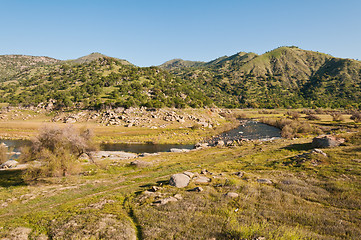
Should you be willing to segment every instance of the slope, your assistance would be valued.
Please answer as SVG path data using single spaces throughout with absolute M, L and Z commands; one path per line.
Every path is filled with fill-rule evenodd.
M 217 99 L 218 105 L 229 107 L 264 107 L 268 108 L 283 107 L 360 107 L 361 97 L 360 89 L 361 83 L 361 63 L 355 60 L 336 58 L 326 54 L 303 50 L 296 47 L 281 47 L 259 56 L 253 53 L 239 53 L 229 57 L 225 56 L 201 65 L 189 67 L 184 66 L 172 69 L 171 72 L 191 82 L 212 99 Z
M 39 57 L 35 56 L 19 55 L 0 55 L 0 82 L 10 78 L 15 75 L 33 68 L 41 66 L 48 65 L 60 62 L 61 61 L 53 58 L 41 56 Z

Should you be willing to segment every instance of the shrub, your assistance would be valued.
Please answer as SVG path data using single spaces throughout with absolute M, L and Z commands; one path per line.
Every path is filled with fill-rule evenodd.
M 319 108 L 314 111 L 318 114 L 324 114 L 325 113 L 323 109 Z
M 301 111 L 302 114 L 311 115 L 311 114 L 315 114 L 316 113 L 315 110 L 311 109 L 305 109 Z
M 334 122 L 335 121 L 344 121 L 344 118 L 341 112 L 334 112 L 330 114 L 332 117 Z
M 69 125 L 63 128 L 47 126 L 43 127 L 37 137 L 32 140 L 30 146 L 24 149 L 21 160 L 24 162 L 31 162 L 29 169 L 25 173 L 26 180 L 36 179 L 40 177 L 55 176 L 66 176 L 78 172 L 79 168 L 77 159 L 84 153 L 88 154 L 91 159 L 91 152 L 96 149 L 91 140 L 92 134 L 89 129 L 76 130 L 73 126 Z
M 321 118 L 316 115 L 312 114 L 308 114 L 305 118 L 309 120 L 321 120 Z
M 300 117 L 300 113 L 299 112 L 289 111 L 288 110 L 287 114 L 290 118 L 296 120 Z
M 0 164 L 1 164 L 7 161 L 8 159 L 8 148 L 5 144 L 1 143 L 3 144 L 0 144 Z
M 268 110 L 262 109 L 264 110 L 259 110 L 258 113 L 261 114 L 279 114 L 279 112 L 275 110 Z
M 354 112 L 353 114 L 352 112 L 351 120 L 354 120 L 356 122 L 361 122 L 361 112 Z
M 292 138 L 302 136 L 300 135 L 310 133 L 313 134 L 319 134 L 323 132 L 320 129 L 316 128 L 309 124 L 305 122 L 301 122 L 297 120 L 286 119 L 282 118 L 277 118 L 279 119 L 260 119 L 260 122 L 276 127 L 280 129 L 281 129 L 281 136 L 285 138 Z

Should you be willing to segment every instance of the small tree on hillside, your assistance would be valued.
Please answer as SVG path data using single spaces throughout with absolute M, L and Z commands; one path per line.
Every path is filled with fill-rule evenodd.
M 62 128 L 55 126 L 45 126 L 40 130 L 39 135 L 32 140 L 30 146 L 23 150 L 22 159 L 25 162 L 32 162 L 31 167 L 26 171 L 25 176 L 28 179 L 35 179 L 39 177 L 54 176 L 65 176 L 76 173 L 79 170 L 78 165 L 78 159 L 83 153 L 88 154 L 91 160 L 91 152 L 96 149 L 91 140 L 92 138 L 92 132 L 88 129 L 83 129 L 79 130 L 74 128 L 71 124 Z

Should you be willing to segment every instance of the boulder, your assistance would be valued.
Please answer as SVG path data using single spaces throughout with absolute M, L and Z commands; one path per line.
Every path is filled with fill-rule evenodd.
M 316 148 L 312 150 L 311 153 L 315 153 L 323 155 L 324 157 L 328 157 L 327 154 L 320 149 L 316 149 Z
M 195 175 L 194 173 L 187 171 L 182 174 L 184 174 L 188 176 L 188 177 L 192 179 Z
M 257 179 L 257 182 L 260 183 L 268 184 L 272 184 L 272 181 L 268 179 Z
M 229 192 L 224 195 L 225 197 L 236 198 L 240 195 L 239 194 L 234 192 Z
M 9 160 L 0 165 L 0 169 L 4 169 L 13 168 L 17 166 L 18 164 L 18 162 L 14 160 Z
M 169 184 L 178 188 L 182 188 L 187 187 L 190 181 L 190 177 L 184 174 L 173 174 L 170 179 Z
M 237 176 L 239 177 L 243 177 L 244 173 L 240 171 L 233 174 Z
M 154 192 L 156 192 L 160 190 L 162 188 L 157 186 L 152 186 L 151 190 Z
M 160 154 L 158 153 L 142 153 L 138 156 L 141 157 L 156 156 Z
M 219 140 L 216 142 L 216 146 L 218 146 L 223 147 L 225 144 L 223 140 Z
M 209 144 L 207 143 L 196 143 L 195 146 L 196 149 L 200 149 L 209 147 Z
M 140 160 L 136 160 L 131 162 L 130 161 L 130 165 L 132 165 L 138 167 L 146 167 L 151 165 L 151 163 L 149 162 L 144 161 Z
M 154 202 L 154 204 L 159 205 L 164 205 L 168 203 L 169 202 L 174 202 L 178 201 L 178 199 L 174 197 L 169 197 L 167 198 L 158 200 Z
M 178 200 L 182 200 L 183 198 L 181 194 L 175 194 L 174 197 L 175 198 Z
M 100 151 L 96 152 L 92 152 L 91 154 L 96 158 L 108 158 L 112 160 L 119 160 L 130 159 L 138 157 L 138 155 L 134 153 L 118 151 Z
M 191 150 L 187 149 L 184 149 L 172 148 L 171 147 L 170 152 L 179 153 L 189 152 Z
M 330 136 L 323 135 L 313 138 L 312 145 L 312 147 L 317 148 L 329 148 L 338 146 L 343 143 L 344 143 L 345 139 L 341 138 L 337 138 L 333 136 Z
M 192 189 L 189 191 L 201 192 L 205 190 L 201 187 L 196 187 Z
M 211 182 L 211 179 L 207 177 L 203 176 L 200 176 L 196 178 L 195 181 L 196 184 L 203 184 Z

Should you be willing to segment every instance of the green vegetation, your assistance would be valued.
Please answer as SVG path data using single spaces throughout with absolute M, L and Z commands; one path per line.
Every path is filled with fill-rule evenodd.
M 182 108 L 189 106 L 196 108 L 211 105 L 212 101 L 185 81 L 165 71 L 155 67 L 143 68 L 136 67 L 115 59 L 107 57 L 102 57 L 90 62 L 86 62 L 82 64 L 70 64 L 66 63 L 61 65 L 48 66 L 46 70 L 33 73 L 32 75 L 27 73 L 22 75 L 15 81 L 4 82 L 0 88 L 2 95 L 0 101 L 13 104 L 30 105 L 37 105 L 42 102 L 47 102 L 51 99 L 55 100 L 55 104 L 57 108 L 89 108 L 98 109 L 104 107 L 130 107 L 143 106 L 151 108 L 172 107 Z
M 230 57 L 226 56 L 207 62 L 196 62 L 177 59 L 165 63 L 158 67 L 151 67 L 143 68 L 137 67 L 124 60 L 112 58 L 96 53 L 75 60 L 65 61 L 45 61 L 39 63 L 33 60 L 23 68 L 22 60 L 2 56 L 1 61 L 5 62 L 4 69 L 15 69 L 1 75 L 0 92 L 2 96 L 0 102 L 16 105 L 34 105 L 56 99 L 56 108 L 88 108 L 145 106 L 150 108 L 175 107 L 179 108 L 190 107 L 194 108 L 213 105 L 230 108 L 298 108 L 302 107 L 317 108 L 336 108 L 359 109 L 361 100 L 361 63 L 355 60 L 335 58 L 329 55 L 300 49 L 296 47 L 281 47 L 261 55 L 241 52 Z M 13 64 L 19 67 L 9 68 Z
M 360 108 L 361 96 L 361 77 L 360 73 L 361 63 L 355 60 L 335 58 L 329 55 L 300 49 L 296 47 L 281 47 L 259 56 L 253 53 L 239 53 L 229 57 L 222 57 L 207 63 L 199 63 L 191 65 L 180 64 L 176 65 L 171 61 L 160 66 L 182 78 L 187 80 L 203 91 L 205 95 L 212 99 L 217 99 L 216 104 L 220 106 L 234 108 L 298 108 L 302 107 L 323 108 Z

